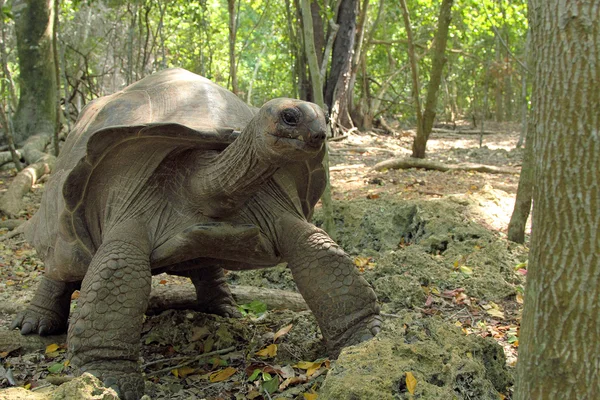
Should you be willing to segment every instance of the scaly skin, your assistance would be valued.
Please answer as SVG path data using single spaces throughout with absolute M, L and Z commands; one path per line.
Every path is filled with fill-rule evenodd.
M 11 324 L 10 329 L 20 328 L 21 334 L 37 333 L 40 335 L 47 335 L 63 333 L 67 330 L 67 324 L 69 313 L 71 296 L 74 290 L 78 289 L 79 283 L 72 283 L 55 281 L 44 277 L 41 281 L 39 286 L 31 303 L 26 310 L 18 314 Z
M 197 295 L 198 311 L 220 315 L 225 317 L 238 318 L 242 316 L 237 307 L 226 281 L 224 270 L 219 267 L 206 267 L 189 271 L 189 275 L 195 287 Z
M 117 390 L 121 398 L 128 400 L 136 400 L 144 394 L 144 382 L 137 363 L 139 355 L 139 344 L 144 313 L 147 307 L 151 286 L 151 274 L 149 262 L 150 249 L 147 242 L 141 239 L 145 235 L 137 235 L 130 229 L 119 229 L 120 235 L 109 238 L 101 245 L 93 258 L 83 282 L 78 306 L 69 327 L 68 337 L 69 349 L 72 363 L 79 368 L 79 372 L 89 372 L 97 376 L 108 386 Z
M 298 288 L 317 320 L 327 344 L 331 356 L 336 357 L 341 348 L 367 340 L 375 336 L 380 330 L 381 321 L 376 296 L 372 288 L 358 272 L 351 259 L 324 231 L 305 221 L 299 219 L 293 220 L 289 218 L 282 223 L 287 234 L 281 244 L 282 253 L 288 264 Z

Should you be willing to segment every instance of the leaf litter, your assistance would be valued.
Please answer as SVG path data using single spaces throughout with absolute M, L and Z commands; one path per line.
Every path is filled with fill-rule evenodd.
M 417 321 L 440 317 L 465 337 L 486 337 L 501 343 L 509 366 L 515 363 L 526 266 L 526 249 L 506 242 L 502 233 L 488 229 L 504 225 L 485 216 L 485 208 L 491 204 L 504 204 L 504 198 L 493 196 L 513 197 L 519 177 L 458 173 L 447 174 L 420 170 L 372 172 L 367 169 L 383 158 L 381 154 L 357 155 L 332 156 L 332 164 L 354 164 L 359 157 L 365 168 L 332 171 L 340 245 L 348 251 L 357 267 L 374 286 L 386 315 L 398 324 L 407 320 L 406 311 Z M 267 310 L 259 301 L 239 306 L 245 317 L 238 321 L 187 311 L 166 311 L 160 315 L 147 317 L 144 327 L 141 361 L 147 378 L 147 392 L 154 399 L 185 399 L 198 396 L 209 399 L 243 399 L 296 398 L 311 400 L 319 397 L 327 373 L 336 369 L 336 362 L 329 361 L 313 316 L 308 312 L 295 313 L 283 310 Z M 14 314 L 32 294 L 43 272 L 43 265 L 31 247 L 19 236 L 0 244 L 0 281 L 1 325 L 6 327 Z M 66 359 L 65 343 L 54 343 L 38 352 L 27 352 L 17 348 L 0 349 L 0 387 L 18 386 L 36 388 L 51 380 L 69 376 L 73 372 Z M 291 275 L 284 266 L 271 269 L 227 274 L 230 282 L 296 290 Z M 480 157 L 486 159 L 493 158 L 500 165 L 506 160 L 517 161 L 522 154 L 489 150 L 468 153 L 452 149 L 437 150 L 434 136 L 431 159 Z M 406 369 L 394 392 L 402 398 L 404 392 L 413 395 L 441 382 L 414 369 Z M 386 147 L 397 151 L 410 145 L 405 138 L 367 137 L 357 135 L 356 140 L 371 141 L 370 145 Z M 40 188 L 28 195 L 23 218 L 32 215 L 40 201 Z M 477 391 L 475 381 L 465 382 L 457 398 L 466 398 Z M 177 278 L 162 276 L 155 279 L 155 284 L 165 284 Z M 510 397 L 510 386 L 498 396 Z M 316 210 L 316 223 L 320 223 L 320 210 Z M 471 358 L 479 357 L 476 351 L 471 351 Z M 267 348 L 266 356 L 256 355 Z M 334 143 L 334 149 L 346 144 Z M 370 377 L 376 381 L 384 375 Z

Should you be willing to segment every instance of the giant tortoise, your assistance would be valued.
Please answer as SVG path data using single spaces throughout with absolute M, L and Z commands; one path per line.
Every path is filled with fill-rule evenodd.
M 326 183 L 322 162 L 326 123 L 324 112 L 313 103 L 285 98 L 268 101 L 260 110 L 248 106 L 230 92 L 204 78 L 182 69 L 170 69 L 151 75 L 117 93 L 93 101 L 84 110 L 64 146 L 42 200 L 41 207 L 29 223 L 25 234 L 45 263 L 45 275 L 29 307 L 13 320 L 13 328 L 19 327 L 22 333 L 54 334 L 66 330 L 72 292 L 80 287 L 79 303 L 68 326 L 68 345 L 73 365 L 100 377 L 106 385 L 116 388 L 126 400 L 141 397 L 144 385 L 137 363 L 142 322 L 150 294 L 152 274 L 165 272 L 190 277 L 196 289 L 199 307 L 208 312 L 232 316 L 237 312 L 222 269 L 242 270 L 268 267 L 287 261 L 299 290 L 314 314 L 330 350 L 335 353 L 344 346 L 366 340 L 379 332 L 380 320 L 376 296 L 344 251 L 322 230 L 308 222 Z

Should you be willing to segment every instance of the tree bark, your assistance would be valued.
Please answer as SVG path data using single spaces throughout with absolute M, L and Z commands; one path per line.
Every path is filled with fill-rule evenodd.
M 600 3 L 596 0 L 571 1 L 557 0 L 529 0 L 529 23 L 532 38 L 534 89 L 532 97 L 532 116 L 535 129 L 534 150 L 535 178 L 532 240 L 521 329 L 515 400 L 556 399 L 596 399 L 600 398 L 600 249 L 600 89 L 600 65 L 597 58 L 600 50 Z
M 15 141 L 19 142 L 34 134 L 42 133 L 51 136 L 54 132 L 56 116 L 56 101 L 57 85 L 52 42 L 54 21 L 54 0 L 15 0 L 12 9 L 14 14 L 20 75 L 20 96 L 17 110 L 14 119 Z
M 432 69 L 430 79 L 427 86 L 427 95 L 422 120 L 422 128 L 417 130 L 417 134 L 414 140 L 412 150 L 412 157 L 419 158 L 425 158 L 426 144 L 431 132 L 436 114 L 436 109 L 440 84 L 446 59 L 445 55 L 449 28 L 451 17 L 451 9 L 453 4 L 453 0 L 443 0 L 440 9 L 437 31 L 434 38 L 434 45 L 432 61 Z
M 333 47 L 332 58 L 332 62 L 325 88 L 325 93 L 324 97 L 325 103 L 329 108 L 332 119 L 341 125 L 347 127 L 353 127 L 348 108 L 348 100 L 347 96 L 350 79 L 350 70 L 356 32 L 356 21 L 358 0 L 341 0 L 336 23 L 339 27 Z

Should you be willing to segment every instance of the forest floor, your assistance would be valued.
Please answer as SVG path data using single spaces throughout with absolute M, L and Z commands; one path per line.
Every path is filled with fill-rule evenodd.
M 329 361 L 314 319 L 309 311 L 264 310 L 260 301 L 242 306 L 247 315 L 238 321 L 190 311 L 170 310 L 145 318 L 142 341 L 142 367 L 147 379 L 146 392 L 154 399 L 334 399 L 407 399 L 413 395 L 425 399 L 471 399 L 510 399 L 518 346 L 518 333 L 528 248 L 507 241 L 505 233 L 512 212 L 519 175 L 455 171 L 443 172 L 417 169 L 373 171 L 372 166 L 391 157 L 409 157 L 413 133 L 408 131 L 394 137 L 380 134 L 355 134 L 331 144 L 330 158 L 337 240 L 376 290 L 385 318 L 382 334 L 374 341 L 343 352 L 338 361 Z M 483 147 L 479 147 L 479 136 L 460 133 L 433 133 L 428 143 L 427 159 L 450 165 L 476 163 L 519 170 L 523 151 L 515 148 L 518 134 L 516 125 L 486 123 L 486 130 L 497 132 L 483 136 Z M 48 347 L 35 350 L 0 342 L 0 387 L 21 386 L 46 394 L 50 384 L 73 372 L 66 361 L 65 335 L 47 339 Z M 6 332 L 12 318 L 31 299 L 44 267 L 21 235 L 0 243 L 0 331 Z M 268 270 L 228 273 L 230 283 L 296 291 L 293 281 L 285 265 Z M 28 219 L 39 205 L 44 180 L 28 196 L 21 218 Z M 153 286 L 186 284 L 181 279 L 163 275 L 154 277 Z M 0 172 L 0 191 L 5 190 L 14 173 Z M 491 338 L 502 347 L 501 353 L 490 349 Z M 315 223 L 321 223 L 321 211 L 316 209 Z M 385 351 L 386 340 L 394 344 Z

